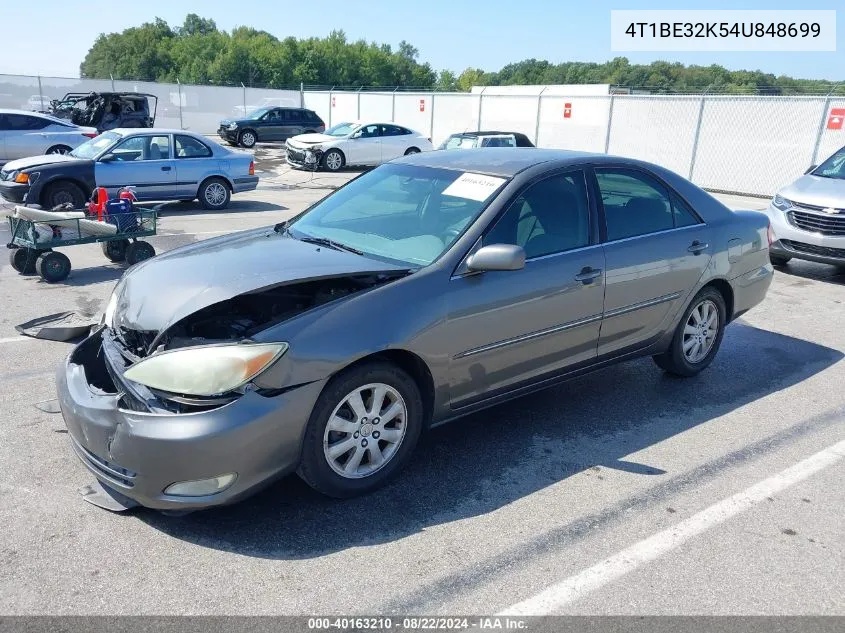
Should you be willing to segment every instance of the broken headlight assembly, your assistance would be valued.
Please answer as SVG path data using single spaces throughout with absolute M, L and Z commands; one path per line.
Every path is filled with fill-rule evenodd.
M 288 350 L 288 343 L 232 343 L 185 348 L 161 352 L 146 358 L 128 368 L 124 374 L 125 378 L 150 388 L 171 393 L 199 396 L 214 396 L 227 393 L 244 385 L 260 374 Z

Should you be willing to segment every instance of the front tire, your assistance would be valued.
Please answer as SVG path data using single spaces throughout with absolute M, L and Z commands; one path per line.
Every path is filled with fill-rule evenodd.
M 256 133 L 252 130 L 245 130 L 240 133 L 239 138 L 239 144 L 246 148 L 250 148 L 254 147 L 257 141 L 257 137 Z
M 155 256 L 155 251 L 152 245 L 147 242 L 139 240 L 128 245 L 125 252 L 125 261 L 130 266 Z
M 125 239 L 121 239 L 119 240 L 111 240 L 100 242 L 102 252 L 109 261 L 117 263 L 126 260 L 127 247 L 129 246 L 129 241 Z
M 44 209 L 51 209 L 57 206 L 70 203 L 74 209 L 80 209 L 85 205 L 86 197 L 81 188 L 74 183 L 69 181 L 59 181 L 49 185 L 42 195 L 41 204 Z
M 55 251 L 48 251 L 41 254 L 36 262 L 36 270 L 43 280 L 49 283 L 54 283 L 65 280 L 69 275 L 71 270 L 71 263 L 68 257 L 62 253 Z
M 325 169 L 331 172 L 336 172 L 343 168 L 345 161 L 343 154 L 338 149 L 332 149 L 324 154 L 322 163 Z
M 198 192 L 198 199 L 205 210 L 220 210 L 226 208 L 230 202 L 231 194 L 228 184 L 222 178 L 210 178 L 202 184 Z
M 418 386 L 407 373 L 390 363 L 376 362 L 348 369 L 333 378 L 318 399 L 310 417 L 306 432 L 298 474 L 314 489 L 328 496 L 346 498 L 368 493 L 384 485 L 406 465 L 419 439 L 424 419 L 423 404 Z
M 787 264 L 793 257 L 787 256 L 774 255 L 770 253 L 769 257 L 770 261 L 773 266 L 783 266 Z
M 678 376 L 689 377 L 696 375 L 708 366 L 714 358 L 720 346 L 727 321 L 725 301 L 721 293 L 713 287 L 705 287 L 694 298 L 684 313 L 675 332 L 669 349 L 665 353 L 652 357 L 656 364 L 665 371 Z

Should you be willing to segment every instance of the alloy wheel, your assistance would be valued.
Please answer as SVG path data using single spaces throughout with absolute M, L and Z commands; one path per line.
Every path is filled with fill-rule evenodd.
M 226 200 L 226 190 L 223 184 L 216 182 L 207 185 L 204 196 L 208 203 L 213 206 L 219 206 Z
M 339 153 L 335 152 L 330 152 L 326 158 L 326 162 L 327 166 L 330 170 L 335 171 L 340 169 L 342 165 L 342 159 Z
M 398 391 L 389 385 L 382 383 L 372 383 L 357 388 L 342 399 L 330 416 L 324 432 L 323 444 L 324 456 L 332 470 L 344 478 L 359 479 L 371 475 L 385 466 L 396 454 L 406 434 L 408 418 L 407 405 Z
M 683 352 L 687 361 L 694 364 L 700 362 L 706 358 L 715 343 L 719 329 L 719 313 L 715 304 L 710 299 L 705 299 L 692 309 L 684 328 L 683 335 Z

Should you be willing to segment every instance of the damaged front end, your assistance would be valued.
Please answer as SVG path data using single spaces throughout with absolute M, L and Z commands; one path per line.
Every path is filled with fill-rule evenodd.
M 113 323 L 118 320 L 106 312 L 106 324 L 97 334 L 101 342 L 98 358 L 87 358 L 86 373 L 93 379 L 92 385 L 108 393 L 121 394 L 119 406 L 132 411 L 179 414 L 210 410 L 231 403 L 250 391 L 267 396 L 278 395 L 287 385 L 265 384 L 258 378 L 287 351 L 287 342 L 257 343 L 251 338 L 259 333 L 322 306 L 372 289 L 406 275 L 408 271 L 397 271 L 346 275 L 284 284 L 245 293 L 205 306 L 159 331 L 138 330 Z

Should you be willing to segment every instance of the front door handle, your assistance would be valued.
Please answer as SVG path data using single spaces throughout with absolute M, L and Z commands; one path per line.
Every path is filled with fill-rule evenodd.
M 697 240 L 692 242 L 692 244 L 688 247 L 688 251 L 697 255 L 705 250 L 710 246 L 706 243 L 700 242 Z
M 588 266 L 583 268 L 580 273 L 575 276 L 575 280 L 580 281 L 586 285 L 591 283 L 592 281 L 601 276 L 602 270 L 593 268 Z
M 163 171 L 171 171 L 172 167 L 170 166 L 162 166 L 161 169 Z

